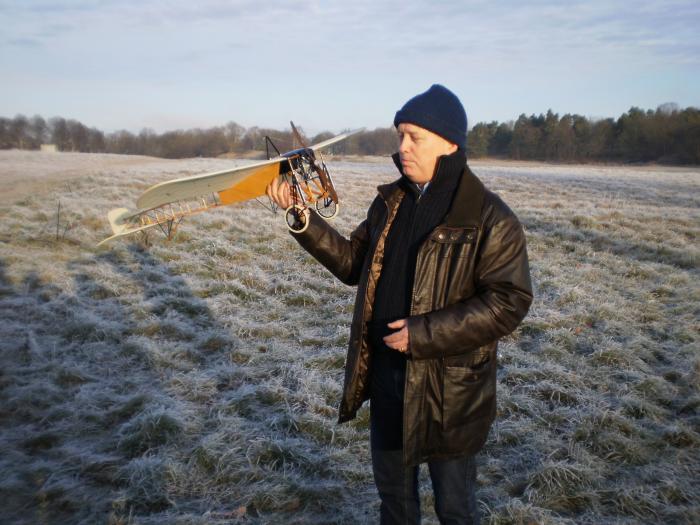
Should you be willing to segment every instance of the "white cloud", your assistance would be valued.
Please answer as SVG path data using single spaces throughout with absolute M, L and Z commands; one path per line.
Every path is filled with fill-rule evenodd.
M 482 117 L 504 119 L 505 115 L 545 109 L 553 104 L 581 101 L 608 77 L 620 84 L 614 93 L 605 93 L 588 102 L 589 112 L 607 112 L 611 106 L 626 108 L 637 102 L 623 99 L 641 91 L 635 83 L 644 75 L 682 79 L 698 90 L 700 5 L 695 1 L 612 2 L 599 0 L 566 2 L 418 1 L 296 1 L 270 0 L 266 2 L 209 0 L 198 2 L 127 1 L 33 1 L 0 3 L 0 22 L 4 29 L 0 51 L 0 66 L 9 78 L 37 78 L 36 86 L 8 84 L 0 88 L 0 114 L 43 111 L 41 101 L 66 99 L 65 105 L 75 107 L 76 101 L 67 101 L 78 87 L 108 105 L 114 104 L 113 90 L 120 90 L 119 102 L 139 107 L 162 104 L 149 114 L 181 114 L 194 121 L 203 110 L 215 118 L 222 108 L 235 114 L 221 115 L 221 123 L 229 118 L 255 121 L 256 113 L 272 120 L 291 104 L 314 108 L 323 103 L 330 126 L 344 127 L 349 118 L 364 118 L 364 125 L 385 125 L 376 115 L 396 106 L 404 97 L 437 81 L 446 82 L 461 95 L 477 98 L 477 108 L 489 108 Z M 672 100 L 689 88 L 658 80 L 647 85 L 648 99 Z M 67 90 L 48 97 L 38 87 L 46 82 Z M 682 104 L 698 104 L 697 94 L 693 100 L 676 100 Z M 519 107 L 526 100 L 540 108 Z M 166 107 L 178 101 L 179 107 Z

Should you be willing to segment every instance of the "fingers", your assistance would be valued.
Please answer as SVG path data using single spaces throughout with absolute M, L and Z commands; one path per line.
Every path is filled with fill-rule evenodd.
M 291 204 L 291 192 L 289 183 L 283 180 L 279 177 L 275 177 L 266 188 L 266 195 L 281 208 L 284 209 L 288 208 Z
M 386 345 L 390 348 L 397 350 L 401 352 L 406 352 L 408 348 L 409 342 L 408 328 L 405 326 L 397 331 L 384 337 L 383 340 Z
M 403 329 L 383 337 L 384 342 L 389 346 L 400 344 L 408 342 L 408 331 L 405 327 Z
M 282 201 L 281 203 L 280 188 L 280 181 L 278 176 L 271 181 L 266 190 L 266 192 L 272 201 L 280 207 L 284 208 Z
M 406 319 L 400 319 L 387 324 L 387 328 L 398 330 L 382 338 L 384 342 L 389 348 L 397 350 L 403 353 L 408 352 L 409 338 L 408 328 Z
M 292 203 L 291 194 L 291 187 L 289 183 L 285 181 L 285 182 L 281 183 L 281 188 L 283 195 L 282 199 L 284 204 L 285 209 L 289 207 Z

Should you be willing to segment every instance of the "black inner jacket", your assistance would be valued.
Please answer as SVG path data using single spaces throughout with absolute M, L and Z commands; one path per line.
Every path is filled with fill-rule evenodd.
M 371 445 L 378 450 L 400 450 L 402 446 L 402 420 L 406 359 L 405 355 L 386 346 L 381 339 L 393 331 L 387 327 L 388 322 L 409 317 L 416 260 L 420 246 L 434 228 L 442 222 L 450 208 L 463 169 L 466 163 L 466 156 L 461 149 L 452 154 L 441 157 L 435 175 L 423 193 L 402 173 L 401 186 L 407 194 L 401 203 L 395 219 L 387 236 L 382 271 L 378 281 L 373 311 L 373 321 L 368 324 L 369 339 L 374 354 L 370 397 L 371 409 Z

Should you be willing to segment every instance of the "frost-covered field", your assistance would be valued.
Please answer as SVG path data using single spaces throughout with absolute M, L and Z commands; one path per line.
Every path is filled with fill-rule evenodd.
M 232 161 L 201 159 L 181 161 L 31 153 L 18 164 L 16 152 L 0 152 L 0 182 L 4 196 L 0 210 L 0 487 L 2 523 L 177 523 L 186 524 L 275 523 L 376 523 L 378 506 L 369 465 L 366 409 L 353 424 L 335 424 L 354 290 L 337 282 L 298 247 L 287 233 L 283 220 L 252 202 L 191 218 L 171 244 L 153 236 L 150 248 L 121 241 L 104 250 L 94 244 L 109 234 L 104 216 L 110 207 L 131 205 L 140 192 L 156 181 L 228 167 Z M 509 203 L 526 226 L 536 298 L 526 322 L 500 345 L 499 417 L 480 460 L 479 498 L 486 523 L 697 523 L 700 519 L 700 354 L 698 240 L 700 229 L 700 170 L 473 163 L 474 171 Z M 362 219 L 377 184 L 394 178 L 392 161 L 379 162 L 336 161 L 330 165 L 343 203 L 336 225 L 345 234 Z M 54 174 L 54 186 L 8 199 L 8 183 L 23 169 Z M 427 477 L 422 473 L 425 523 L 435 523 Z M 70 183 L 55 183 L 62 169 L 73 174 Z

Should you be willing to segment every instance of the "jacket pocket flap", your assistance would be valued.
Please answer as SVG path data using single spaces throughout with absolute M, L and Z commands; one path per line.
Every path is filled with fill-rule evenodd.
M 432 232 L 430 239 L 439 243 L 451 243 L 470 244 L 474 242 L 476 238 L 476 228 L 459 228 L 439 227 Z
M 478 369 L 485 368 L 490 361 L 490 351 L 486 348 L 480 348 L 476 350 L 453 356 L 445 357 L 443 362 L 445 367 L 452 367 Z

